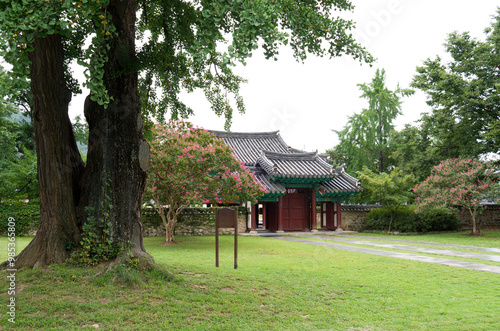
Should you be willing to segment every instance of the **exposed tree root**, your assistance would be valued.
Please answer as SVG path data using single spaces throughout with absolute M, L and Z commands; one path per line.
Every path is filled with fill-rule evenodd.
M 141 249 L 133 248 L 114 259 L 99 264 L 95 266 L 87 266 L 84 268 L 93 269 L 96 273 L 90 277 L 96 280 L 100 278 L 102 282 L 115 282 L 133 287 L 139 286 L 152 280 L 171 281 L 174 277 L 172 273 L 155 262 L 153 257 Z M 38 268 L 53 264 L 57 264 L 66 263 L 75 268 L 79 268 L 73 263 L 76 262 L 69 258 L 57 262 L 47 263 L 43 263 L 44 259 L 44 254 L 34 254 L 29 250 L 25 253 L 26 249 L 14 258 L 22 258 L 22 266 L 16 261 L 13 268 L 10 264 L 8 260 L 0 264 L 0 270 L 14 269 L 19 270 L 23 268 Z M 31 259 L 27 257 L 37 257 Z M 71 256 L 68 252 L 67 257 Z

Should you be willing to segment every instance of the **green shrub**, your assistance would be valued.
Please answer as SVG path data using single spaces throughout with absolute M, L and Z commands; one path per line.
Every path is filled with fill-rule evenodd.
M 430 229 L 426 231 L 451 231 L 458 230 L 461 222 L 456 211 L 451 210 L 447 208 L 433 208 L 419 211 L 418 216 L 421 220 L 422 225 Z
M 399 207 L 393 217 L 391 231 L 400 232 L 419 232 L 442 231 L 452 231 L 459 229 L 460 221 L 457 214 L 445 208 L 435 208 L 415 213 L 415 206 L 409 206 L 403 206 Z M 365 229 L 370 230 L 387 231 L 389 228 L 391 210 L 386 208 L 378 208 L 369 212 L 365 220 Z
M 8 220 L 10 217 L 14 218 L 16 225 L 15 229 L 16 231 L 16 236 L 27 235 L 30 229 L 38 229 L 38 226 L 40 218 L 40 206 L 35 204 L 23 205 L 8 205 L 0 204 L 0 234 L 6 234 L 8 226 Z
M 390 215 L 389 211 L 383 208 L 376 208 L 367 213 L 365 220 L 365 230 L 387 230 L 389 226 L 390 219 Z
M 418 222 L 413 206 L 400 206 L 394 213 L 391 227 L 391 231 L 400 232 L 418 232 Z M 391 217 L 391 209 L 387 208 L 377 208 L 369 212 L 365 220 L 365 225 L 366 229 L 371 230 L 388 231 Z

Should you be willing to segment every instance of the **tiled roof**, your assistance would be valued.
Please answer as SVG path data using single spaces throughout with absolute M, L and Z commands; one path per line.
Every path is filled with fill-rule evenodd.
M 278 131 L 257 133 L 240 133 L 217 131 L 210 130 L 217 138 L 221 139 L 232 148 L 235 156 L 249 167 L 258 181 L 272 194 L 283 195 L 286 190 L 286 182 L 293 182 L 297 180 L 302 183 L 307 182 L 320 183 L 318 188 L 326 195 L 346 194 L 359 192 L 362 188 L 358 180 L 345 173 L 343 167 L 333 167 L 326 155 L 315 152 L 311 153 L 304 152 L 290 147 L 284 142 Z
M 336 170 L 336 176 L 332 180 L 321 183 L 319 187 L 321 189 L 327 193 L 353 192 L 358 192 L 362 189 L 359 181 L 344 172 L 342 167 L 341 171 Z
M 279 183 L 273 182 L 269 180 L 269 177 L 262 169 L 258 168 L 250 168 L 250 169 L 253 173 L 257 181 L 259 181 L 267 190 L 269 195 L 270 194 L 276 194 L 281 195 L 285 194 L 286 190 L 284 186 Z
M 256 164 L 256 162 L 260 155 L 262 150 L 283 153 L 293 153 L 297 151 L 288 146 L 283 140 L 279 134 L 279 131 L 255 133 L 239 133 L 208 130 L 218 138 L 223 140 L 226 144 L 232 148 L 236 157 L 242 162 L 243 162 L 248 166 L 252 166 Z
M 257 165 L 260 165 L 267 173 L 267 174 L 277 178 L 306 178 L 329 179 L 334 177 L 335 173 L 335 169 L 321 158 L 316 152 L 310 153 L 298 153 L 288 154 L 263 151 L 257 161 Z
M 367 212 L 377 208 L 379 208 L 382 206 L 380 205 L 342 205 L 341 210 L 344 211 L 365 211 Z

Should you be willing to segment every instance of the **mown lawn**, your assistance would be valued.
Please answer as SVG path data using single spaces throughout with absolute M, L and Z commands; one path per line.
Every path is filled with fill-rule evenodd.
M 74 329 L 98 327 L 103 330 L 178 329 L 201 330 L 405 330 L 413 329 L 428 330 L 500 330 L 500 275 L 456 268 L 381 257 L 259 237 L 239 237 L 239 269 L 233 269 L 233 236 L 222 236 L 221 241 L 221 255 L 220 268 L 215 268 L 214 237 L 176 237 L 180 245 L 164 246 L 160 245 L 163 238 L 145 238 L 145 246 L 158 262 L 174 274 L 171 280 L 148 276 L 148 283 L 138 285 L 139 273 L 120 271 L 111 276 L 94 277 L 96 270 L 64 265 L 16 272 L 16 329 Z M 6 238 L 0 238 L 0 258 L 6 259 Z M 9 299 L 6 280 L 0 289 L 5 303 Z M 6 313 L 2 313 L 1 326 L 10 328 Z M 18 247 L 30 239 L 17 238 Z

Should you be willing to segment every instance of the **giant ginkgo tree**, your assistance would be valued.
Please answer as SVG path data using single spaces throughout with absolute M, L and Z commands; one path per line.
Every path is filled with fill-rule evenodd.
M 390 170 L 392 166 L 389 161 L 390 153 L 390 146 L 389 139 L 391 134 L 394 129 L 394 121 L 397 116 L 401 114 L 402 97 L 411 95 L 415 92 L 410 89 L 404 89 L 397 86 L 393 91 L 386 86 L 386 77 L 385 70 L 377 69 L 374 77 L 370 83 L 357 84 L 362 93 L 360 96 L 368 101 L 368 107 L 363 109 L 360 113 L 354 114 L 350 116 L 347 123 L 341 131 L 333 130 L 339 137 L 340 142 L 333 150 L 329 151 L 335 162 L 340 163 L 347 161 L 348 171 L 362 171 L 365 167 L 371 170 L 381 173 Z
M 236 62 L 243 62 L 261 45 L 266 58 L 275 58 L 282 45 L 290 45 L 297 60 L 304 60 L 308 54 L 334 57 L 347 54 L 363 62 L 371 62 L 372 58 L 352 37 L 353 22 L 335 15 L 336 11 L 352 11 L 354 6 L 346 0 L 305 1 L 283 0 L 248 1 L 220 0 L 215 1 L 151 0 L 30 0 L 14 1 L 0 0 L 0 49 L 2 57 L 13 66 L 10 71 L 12 96 L 16 98 L 16 87 L 25 86 L 22 82 L 30 81 L 38 163 L 38 174 L 40 190 L 40 226 L 35 238 L 17 258 L 17 267 L 29 265 L 39 266 L 63 261 L 90 236 L 97 245 L 110 245 L 119 255 L 129 250 L 139 258 L 149 259 L 142 244 L 141 223 L 141 203 L 149 166 L 149 145 L 143 137 L 143 124 L 150 111 L 159 119 L 188 115 L 191 111 L 178 96 L 181 90 L 203 89 L 215 112 L 226 117 L 228 127 L 231 119 L 233 99 L 241 112 L 244 108 L 238 89 L 243 79 L 233 74 L 231 68 Z M 86 67 L 85 85 L 91 92 L 83 106 L 90 132 L 86 165 L 81 161 L 68 114 L 68 106 L 73 94 L 81 90 L 69 67 L 75 61 Z

